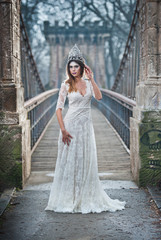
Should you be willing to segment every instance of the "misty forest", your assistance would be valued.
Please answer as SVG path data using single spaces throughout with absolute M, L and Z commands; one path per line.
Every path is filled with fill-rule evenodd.
M 44 21 L 49 21 L 51 26 L 57 21 L 60 27 L 66 23 L 70 26 L 75 27 L 84 26 L 88 21 L 92 22 L 96 21 L 101 26 L 106 26 L 109 36 L 106 42 L 105 47 L 106 76 L 109 82 L 108 86 L 110 87 L 113 82 L 116 75 L 119 67 L 120 61 L 122 57 L 128 36 L 136 4 L 136 0 L 22 0 L 21 5 L 21 11 L 30 42 L 33 54 L 38 67 L 39 72 L 43 83 L 47 90 L 48 87 L 49 71 L 49 66 L 50 56 L 49 47 L 44 35 Z

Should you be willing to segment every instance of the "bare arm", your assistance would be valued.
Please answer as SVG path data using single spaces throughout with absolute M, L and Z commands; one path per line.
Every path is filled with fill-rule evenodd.
M 102 94 L 95 81 L 94 82 L 93 74 L 92 70 L 86 65 L 85 66 L 85 71 L 87 76 L 91 82 L 91 84 L 92 84 L 95 97 L 97 100 L 101 100 L 102 98 Z
M 62 140 L 64 143 L 65 145 L 67 142 L 68 147 L 70 142 L 71 142 L 71 138 L 73 138 L 65 128 L 62 115 L 62 109 L 60 108 L 59 107 L 56 111 L 57 118 L 60 126 L 60 128 L 62 132 Z
M 92 77 L 91 80 L 91 81 L 93 88 L 95 96 L 95 97 L 97 100 L 101 100 L 102 98 L 102 94 L 96 83 Z

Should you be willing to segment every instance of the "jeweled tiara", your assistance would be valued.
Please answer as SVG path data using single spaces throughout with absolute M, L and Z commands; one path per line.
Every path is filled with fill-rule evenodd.
M 76 44 L 75 44 L 70 51 L 68 57 L 68 62 L 72 60 L 78 60 L 82 62 L 83 63 L 84 63 L 84 59 L 82 54 L 80 50 L 79 49 Z

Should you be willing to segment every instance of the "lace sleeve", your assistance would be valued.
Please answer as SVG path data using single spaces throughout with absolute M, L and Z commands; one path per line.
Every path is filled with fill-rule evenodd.
M 57 101 L 56 110 L 59 108 L 64 109 L 64 105 L 66 98 L 67 94 L 67 90 L 66 86 L 64 82 L 62 82 L 61 87 L 59 91 L 58 100 Z
M 95 98 L 95 94 L 93 89 L 93 85 L 92 85 L 91 81 L 89 81 L 90 85 L 91 92 L 93 97 Z

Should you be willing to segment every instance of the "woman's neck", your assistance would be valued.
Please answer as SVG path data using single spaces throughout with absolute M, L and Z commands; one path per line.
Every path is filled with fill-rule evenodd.
M 82 80 L 81 77 L 75 77 L 75 82 L 77 83 Z

